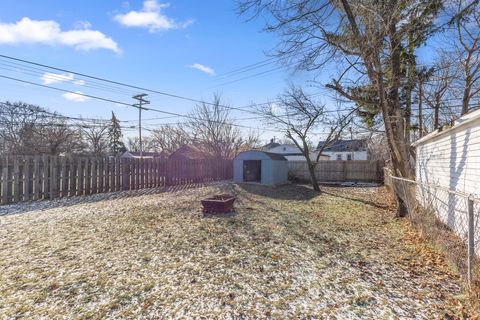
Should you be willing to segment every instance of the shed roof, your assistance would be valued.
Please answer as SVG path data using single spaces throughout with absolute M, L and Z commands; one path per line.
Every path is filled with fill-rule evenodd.
M 251 150 L 249 151 L 245 151 L 238 154 L 235 158 L 236 159 L 241 158 L 243 159 L 248 158 L 249 154 L 251 156 L 257 156 L 257 158 L 268 158 L 273 160 L 282 161 L 288 161 L 284 156 L 280 154 L 267 152 L 255 150 Z
M 265 154 L 273 160 L 283 160 L 287 161 L 287 160 L 282 154 L 267 152 L 262 152 Z

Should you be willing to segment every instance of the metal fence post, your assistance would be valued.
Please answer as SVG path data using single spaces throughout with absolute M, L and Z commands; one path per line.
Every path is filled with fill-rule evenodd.
M 468 198 L 468 272 L 467 276 L 468 284 L 471 285 L 472 281 L 473 268 L 473 264 L 475 256 L 474 245 L 474 201 L 472 196 L 470 195 Z

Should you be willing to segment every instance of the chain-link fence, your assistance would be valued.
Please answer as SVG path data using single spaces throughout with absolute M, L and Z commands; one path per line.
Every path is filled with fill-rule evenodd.
M 454 263 L 460 273 L 468 281 L 469 285 L 480 288 L 480 196 L 463 193 L 440 186 L 422 183 L 385 174 L 385 184 L 400 198 L 407 209 L 409 218 L 422 232 L 426 237 L 442 249 L 449 260 Z

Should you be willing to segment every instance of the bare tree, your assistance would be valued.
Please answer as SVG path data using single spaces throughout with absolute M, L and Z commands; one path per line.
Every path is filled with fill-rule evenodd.
M 371 160 L 380 160 L 385 161 L 389 160 L 390 155 L 388 151 L 388 146 L 386 136 L 383 134 L 373 134 L 368 138 L 367 149 L 370 161 Z
M 462 99 L 462 105 L 461 114 L 463 115 L 469 112 L 472 100 L 480 94 L 480 2 L 475 0 L 454 0 L 454 14 L 456 18 L 454 24 L 455 33 L 452 50 L 454 57 L 453 61 L 457 63 L 460 75 L 460 83 Z
M 139 138 L 137 137 L 128 137 L 127 140 L 127 145 L 126 147 L 128 151 L 134 152 L 138 152 L 140 151 L 140 147 Z
M 233 119 L 230 118 L 230 110 L 221 103 L 221 99 L 219 95 L 215 94 L 212 99 L 211 103 L 201 103 L 196 106 L 192 113 L 189 114 L 189 121 L 185 124 L 191 132 L 194 141 L 199 144 L 215 157 L 221 159 L 232 159 L 235 155 L 244 150 L 254 147 L 258 142 L 258 136 L 254 133 L 250 132 L 246 138 L 243 137 L 242 133 L 237 127 L 233 125 Z
M 160 151 L 164 152 L 168 155 L 172 153 L 180 147 L 186 144 L 191 143 L 193 139 L 187 131 L 180 123 L 176 125 L 162 125 L 157 129 L 153 129 L 150 135 L 151 142 L 153 147 L 156 151 Z
M 452 89 L 452 85 L 456 77 L 455 70 L 451 62 L 451 57 L 444 54 L 437 63 L 432 76 L 431 76 L 429 81 L 424 84 L 425 89 L 422 92 L 423 96 L 422 99 L 429 108 L 433 110 L 433 130 L 439 129 L 439 122 L 441 107 L 445 105 L 445 101 L 448 94 Z
M 72 128 L 64 121 L 57 121 L 41 126 L 35 129 L 36 143 L 35 153 L 46 153 L 50 155 L 55 156 L 62 154 L 66 154 L 79 153 L 83 151 L 83 143 L 80 132 L 76 128 Z
M 0 136 L 2 143 L 2 154 L 26 154 L 28 150 L 30 153 L 34 142 L 34 127 L 40 124 L 44 119 L 42 116 L 40 107 L 20 102 L 13 102 L 0 103 Z
M 340 137 L 344 129 L 349 123 L 351 118 L 352 112 L 346 115 L 333 118 L 327 115 L 324 105 L 312 100 L 302 89 L 291 86 L 284 94 L 279 97 L 279 103 L 272 107 L 272 105 L 260 107 L 259 112 L 261 112 L 269 123 L 285 131 L 286 137 L 292 141 L 299 149 L 306 160 L 311 182 L 315 191 L 321 191 L 315 173 L 315 169 L 324 150 Z M 318 134 L 312 131 L 326 126 L 328 130 L 326 138 L 315 155 L 312 140 L 317 138 Z
M 88 152 L 95 156 L 100 156 L 105 155 L 108 151 L 108 139 L 109 127 L 103 122 L 97 121 L 99 122 L 93 122 L 83 123 L 79 126 L 81 131 L 82 137 L 86 144 Z
M 320 70 L 325 66 L 335 64 L 340 73 L 333 79 L 328 87 L 343 97 L 357 103 L 363 103 L 363 96 L 355 95 L 352 87 L 369 86 L 373 89 L 372 96 L 381 114 L 391 155 L 392 165 L 396 175 L 407 178 L 414 178 L 414 172 L 410 157 L 410 149 L 405 127 L 405 111 L 401 98 L 402 87 L 408 84 L 408 76 L 405 70 L 405 49 L 409 40 L 415 49 L 424 43 L 435 29 L 434 23 L 442 7 L 442 0 L 373 1 L 367 0 L 337 0 L 333 1 L 303 0 L 241 0 L 240 13 L 253 16 L 268 15 L 266 31 L 279 33 L 282 39 L 274 54 L 278 57 L 290 57 L 298 68 L 309 70 Z M 406 215 L 406 208 L 401 199 L 397 197 L 398 207 L 397 215 Z
M 404 120 L 405 116 L 400 99 L 400 90 L 407 82 L 407 77 L 402 67 L 405 43 L 412 36 L 415 47 L 419 45 L 428 37 L 433 21 L 441 7 L 441 1 L 412 0 L 400 2 L 392 1 L 345 0 L 331 1 L 297 0 L 288 3 L 280 0 L 244 0 L 239 8 L 242 13 L 253 11 L 255 16 L 268 12 L 271 23 L 267 26 L 266 30 L 280 33 L 283 39 L 275 53 L 280 56 L 293 56 L 299 68 L 310 70 L 319 70 L 327 64 L 335 63 L 337 67 L 344 67 L 337 79 L 333 79 L 329 87 L 345 98 L 357 102 L 362 98 L 354 95 L 350 89 L 351 84 L 356 86 L 362 81 L 369 80 L 364 84 L 370 84 L 375 91 L 375 98 L 382 115 L 394 169 L 397 174 L 404 177 L 413 177 L 413 169 L 409 159 L 409 146 L 405 135 Z
M 65 118 L 58 114 L 46 110 L 40 107 L 20 102 L 10 103 L 8 102 L 0 104 L 0 139 L 3 143 L 2 148 L 2 153 L 7 154 L 16 154 L 23 155 L 27 154 L 46 153 L 52 155 L 58 155 L 62 153 L 74 153 L 81 150 L 81 141 L 78 130 L 72 129 L 66 122 Z

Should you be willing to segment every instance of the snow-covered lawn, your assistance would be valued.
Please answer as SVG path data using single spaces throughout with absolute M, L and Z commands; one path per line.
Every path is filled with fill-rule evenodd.
M 117 198 L 96 196 L 95 201 L 64 200 L 61 206 L 38 210 L 27 204 L 24 213 L 0 217 L 0 318 L 141 318 L 150 319 L 191 317 L 220 318 L 317 318 L 336 316 L 340 319 L 353 318 L 437 318 L 453 312 L 448 309 L 454 296 L 461 292 L 460 282 L 435 252 L 421 242 L 405 221 L 394 219 L 383 188 L 323 188 L 326 192 L 320 195 L 303 186 L 291 185 L 275 188 L 221 184 L 194 189 Z M 236 215 L 202 217 L 199 201 L 209 195 L 230 192 L 237 195 Z M 22 213 L 22 205 L 11 209 Z

